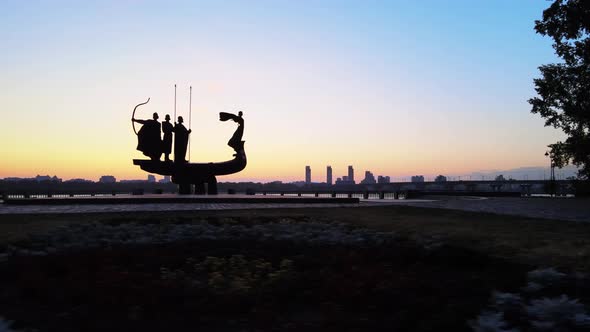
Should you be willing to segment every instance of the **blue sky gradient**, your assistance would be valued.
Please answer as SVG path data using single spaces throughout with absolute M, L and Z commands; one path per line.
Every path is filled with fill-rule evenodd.
M 0 177 L 13 175 L 58 174 L 65 178 L 80 177 L 96 178 L 107 173 L 122 178 L 144 177 L 130 162 L 130 158 L 139 158 L 129 120 L 133 106 L 151 96 L 152 102 L 142 110 L 144 118 L 153 112 L 172 113 L 173 83 L 179 86 L 178 114 L 187 117 L 188 86 L 193 85 L 193 161 L 227 160 L 232 151 L 224 144 L 235 128 L 216 120 L 217 112 L 244 110 L 249 166 L 245 171 L 226 180 L 301 180 L 305 164 L 323 170 L 330 163 L 338 176 L 351 163 L 358 171 L 371 170 L 376 174 L 402 176 L 417 174 L 461 174 L 480 170 L 545 165 L 545 146 L 563 137 L 559 131 L 543 127 L 543 120 L 531 113 L 527 100 L 534 96 L 533 79 L 538 76 L 538 65 L 557 61 L 550 40 L 534 33 L 534 21 L 551 2 L 526 0 L 429 1 L 233 1 L 214 2 L 188 1 L 3 1 L 0 5 L 0 73 L 0 113 L 15 124 L 0 133 L 3 142 L 28 133 L 18 145 L 4 146 L 0 152 L 9 160 L 0 169 Z M 314 181 L 320 181 L 324 175 L 314 171 Z

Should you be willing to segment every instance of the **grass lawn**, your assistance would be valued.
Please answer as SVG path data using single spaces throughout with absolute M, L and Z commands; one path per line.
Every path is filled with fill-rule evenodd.
M 320 220 L 345 222 L 355 225 L 383 231 L 393 231 L 402 236 L 414 239 L 436 237 L 447 243 L 516 262 L 538 266 L 553 266 L 569 270 L 590 271 L 590 223 L 528 218 L 440 209 L 429 209 L 401 206 L 383 206 L 379 207 L 284 209 L 272 209 L 176 212 L 172 213 L 144 212 L 88 214 L 0 215 L 0 243 L 4 244 L 25 238 L 30 234 L 42 234 L 59 226 L 71 223 L 98 222 L 113 220 L 143 221 L 158 220 L 182 220 L 186 222 L 198 221 L 204 218 L 229 218 L 271 220 L 281 217 L 308 217 Z

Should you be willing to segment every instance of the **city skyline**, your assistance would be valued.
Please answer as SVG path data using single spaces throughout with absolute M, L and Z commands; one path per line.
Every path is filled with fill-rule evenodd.
M 17 143 L 0 147 L 3 157 L 0 178 L 60 174 L 64 179 L 81 178 L 97 179 L 107 173 L 124 180 L 143 177 L 142 171 L 133 166 L 130 159 L 142 157 L 130 121 L 132 107 L 150 97 L 152 102 L 139 112 L 137 118 L 149 118 L 152 112 L 173 114 L 174 83 L 178 85 L 178 115 L 188 116 L 188 88 L 193 85 L 191 157 L 194 162 L 215 162 L 229 159 L 233 151 L 225 145 L 233 130 L 217 121 L 218 112 L 242 110 L 247 123 L 244 133 L 249 166 L 239 174 L 222 177 L 219 181 L 300 181 L 303 155 L 310 165 L 355 165 L 356 169 L 394 177 L 408 177 L 413 175 L 464 174 L 483 170 L 546 166 L 546 146 L 564 137 L 558 130 L 543 127 L 543 119 L 531 113 L 527 100 L 534 96 L 533 81 L 540 65 L 556 61 L 550 40 L 534 33 L 534 20 L 540 18 L 548 3 L 501 0 L 488 3 L 466 1 L 415 3 L 396 1 L 371 4 L 330 1 L 318 3 L 277 3 L 255 2 L 226 5 L 206 1 L 139 4 L 115 1 L 86 4 L 55 2 L 31 6 L 18 2 L 5 2 L 0 5 L 0 26 L 5 46 L 0 58 L 0 111 L 4 119 L 14 119 L 0 134 L 0 141 Z M 334 175 L 345 174 L 340 166 L 334 167 Z
M 413 182 L 413 177 L 423 177 L 424 182 L 432 182 L 439 175 L 447 176 L 449 180 L 468 181 L 492 180 L 499 175 L 504 175 L 506 179 L 523 180 L 545 180 L 549 178 L 550 171 L 550 167 L 522 167 L 522 168 L 499 170 L 485 170 L 468 173 L 458 174 L 453 174 L 434 172 L 423 174 L 413 173 L 389 175 L 391 174 L 380 174 L 374 173 L 380 178 L 387 179 L 392 182 Z M 102 177 L 110 177 L 113 175 L 102 175 L 95 178 L 81 178 L 77 177 L 69 178 L 62 178 L 56 174 L 50 175 L 48 173 L 44 175 L 39 174 L 21 177 L 9 176 L 4 178 L 0 178 L 0 180 L 27 179 L 35 179 L 36 177 L 47 178 L 56 177 L 63 181 L 74 180 L 82 180 L 87 181 L 100 182 Z M 326 166 L 326 172 L 317 174 L 312 172 L 313 168 L 310 165 L 310 183 L 327 183 L 328 168 L 330 169 L 329 174 L 333 174 L 332 166 Z M 570 177 L 574 177 L 579 169 L 574 166 L 570 165 L 560 169 L 556 169 L 556 179 L 566 179 Z M 265 181 L 235 181 L 229 180 L 224 182 L 249 182 L 270 183 L 278 181 L 286 183 L 305 183 L 305 175 L 293 179 L 283 178 L 276 178 Z M 117 182 L 124 181 L 144 181 L 137 178 L 125 178 L 121 179 L 115 177 Z M 171 178 L 168 176 L 161 176 L 160 181 L 168 182 Z M 348 166 L 341 168 L 348 172 Z M 362 172 L 373 172 L 369 169 Z M 144 172 L 143 177 L 147 176 Z

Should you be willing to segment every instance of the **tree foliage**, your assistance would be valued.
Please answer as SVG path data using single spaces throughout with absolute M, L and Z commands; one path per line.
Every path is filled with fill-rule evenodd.
M 534 80 L 535 88 L 538 96 L 529 100 L 532 107 L 531 112 L 540 114 L 545 120 L 545 125 L 561 129 L 568 136 L 564 143 L 560 141 L 550 145 L 553 162 L 555 166 L 562 167 L 571 162 L 575 165 L 581 167 L 579 176 L 586 179 L 590 178 L 590 0 L 556 0 L 543 13 L 543 19 L 535 21 L 535 29 L 537 33 L 553 38 L 553 47 L 563 62 L 545 65 L 539 67 L 542 77 Z

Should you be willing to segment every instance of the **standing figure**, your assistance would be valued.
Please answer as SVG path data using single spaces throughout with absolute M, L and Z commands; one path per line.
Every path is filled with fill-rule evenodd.
M 178 123 L 175 123 L 174 130 L 175 135 L 174 136 L 174 163 L 186 163 L 185 157 L 187 149 L 189 134 L 193 131 L 189 129 L 187 130 L 183 124 L 183 120 L 182 116 L 178 116 Z
M 149 156 L 152 160 L 157 161 L 159 160 L 162 153 L 161 128 L 160 122 L 158 122 L 158 117 L 159 118 L 157 113 L 153 113 L 153 120 L 141 120 L 133 118 L 132 117 L 132 121 L 139 123 L 143 125 L 141 129 L 137 132 L 138 138 L 138 143 L 137 150 L 142 151 L 144 155 Z
M 169 156 L 172 151 L 172 139 L 174 128 L 172 124 L 170 122 L 170 115 L 167 114 L 165 117 L 165 122 L 162 123 L 162 131 L 164 134 L 163 136 L 162 149 L 165 156 L 165 161 L 170 161 L 170 160 Z
M 238 123 L 238 127 L 230 139 L 227 144 L 234 149 L 236 153 L 235 156 L 243 149 L 243 143 L 242 139 L 244 128 L 244 120 L 242 116 L 243 114 L 240 110 L 237 116 L 234 114 L 224 112 L 220 112 L 220 120 L 223 121 L 232 120 Z

